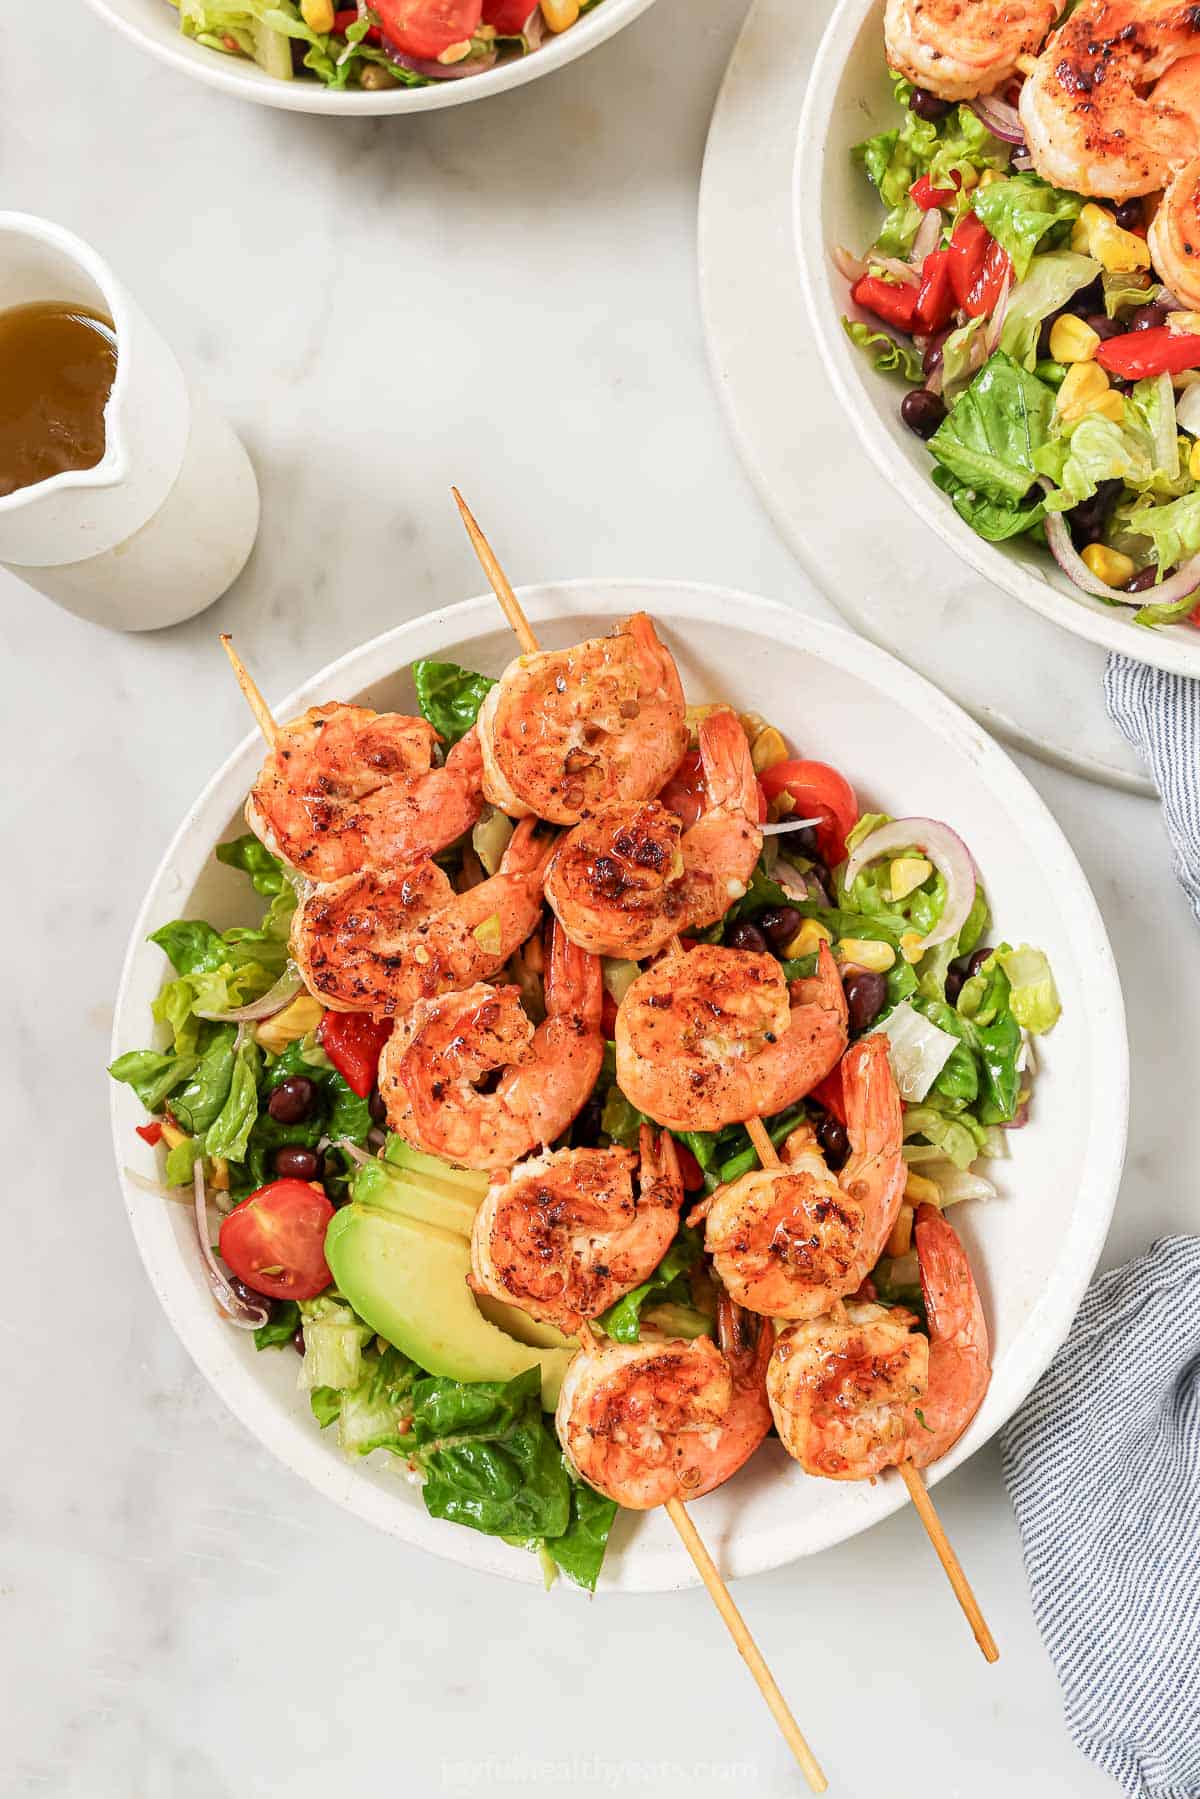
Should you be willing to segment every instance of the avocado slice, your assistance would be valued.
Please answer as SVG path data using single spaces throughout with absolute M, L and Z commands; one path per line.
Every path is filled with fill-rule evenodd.
M 411 1177 L 401 1169 L 378 1159 L 363 1165 L 354 1177 L 352 1193 L 354 1201 L 386 1212 L 401 1214 L 453 1232 L 468 1241 L 470 1237 L 475 1213 L 487 1187 L 487 1175 L 472 1175 L 473 1187 L 448 1182 L 427 1174 Z
M 432 1374 L 464 1381 L 507 1380 L 534 1364 L 541 1368 L 543 1407 L 553 1409 L 573 1349 L 537 1347 L 517 1341 L 483 1316 L 467 1283 L 470 1263 L 468 1239 L 458 1232 L 398 1211 L 380 1209 L 357 1200 L 337 1211 L 326 1232 L 325 1257 L 339 1290 L 370 1327 Z

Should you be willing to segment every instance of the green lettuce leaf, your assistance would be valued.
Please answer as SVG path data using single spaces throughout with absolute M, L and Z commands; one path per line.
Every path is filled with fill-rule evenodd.
M 271 897 L 284 891 L 287 879 L 282 862 L 276 857 L 252 834 L 246 833 L 238 838 L 217 846 L 216 853 L 219 862 L 248 874 L 255 891 L 265 897 Z
M 969 384 L 984 359 L 981 341 L 986 335 L 990 321 L 984 316 L 969 319 L 950 332 L 944 340 L 942 354 L 942 397 L 950 408 Z
M 111 1078 L 130 1085 L 148 1111 L 158 1112 L 174 1089 L 194 1074 L 199 1065 L 200 1057 L 197 1053 L 185 1054 L 144 1050 L 128 1052 L 116 1059 L 107 1069 Z
M 1149 540 L 1157 567 L 1165 573 L 1200 552 L 1200 487 L 1182 497 L 1164 504 L 1138 503 L 1126 516 L 1126 527 L 1130 536 Z
M 228 1087 L 221 1109 L 206 1131 L 204 1141 L 205 1154 L 211 1158 L 220 1157 L 230 1161 L 240 1161 L 246 1153 L 249 1136 L 258 1114 L 258 1078 L 262 1054 L 253 1039 L 248 1037 L 241 1043 L 233 1057 Z
M 1004 505 L 1013 507 L 1023 498 L 1037 475 L 1033 454 L 1048 440 L 1054 405 L 1054 393 L 1002 351 L 995 352 L 928 442 L 933 457 L 967 487 Z
M 1018 1024 L 1030 1032 L 1041 1034 L 1051 1030 L 1061 1015 L 1061 1003 L 1048 959 L 1044 952 L 1025 944 L 1014 950 L 1003 944 L 996 952 L 996 956 L 1010 983 L 1010 1009 Z
M 540 1371 L 535 1365 L 507 1382 L 462 1383 L 442 1378 L 419 1378 L 413 1388 L 413 1458 L 424 1474 L 423 1497 L 431 1516 L 450 1519 L 485 1533 L 528 1543 L 564 1536 L 571 1523 L 571 1485 L 556 1438 L 545 1422 L 541 1406 Z
M 648 1302 L 666 1301 L 671 1303 L 690 1304 L 691 1296 L 688 1275 L 701 1257 L 703 1233 L 683 1225 L 662 1260 L 649 1278 L 611 1306 L 595 1321 L 611 1338 L 626 1343 L 640 1341 L 641 1311 Z
M 986 168 L 1007 169 L 1010 149 L 990 134 L 967 105 L 955 107 L 939 122 L 924 121 L 906 107 L 911 90 L 907 83 L 896 82 L 897 102 L 905 108 L 902 124 L 862 142 L 852 152 L 879 193 L 888 214 L 874 248 L 882 255 L 907 256 L 924 215 L 909 195 L 909 190 L 919 176 L 927 174 L 933 187 L 959 190 L 951 211 L 956 218 L 968 207 L 978 176 Z
M 1104 296 L 1105 312 L 1109 318 L 1117 318 L 1122 312 L 1157 302 L 1163 290 L 1158 284 L 1140 285 L 1146 280 L 1144 276 L 1128 273 L 1113 273 L 1106 271 L 1101 276 Z
M 1069 228 L 1079 216 L 1085 203 L 1080 196 L 1052 186 L 1032 172 L 1014 174 L 1002 181 L 978 188 L 973 195 L 973 209 L 1011 258 L 1017 281 L 1023 281 L 1044 238 L 1048 248 L 1055 247 L 1069 234 Z
M 1029 371 L 1034 371 L 1038 358 L 1038 343 L 1043 322 L 1066 306 L 1072 295 L 1091 284 L 1101 272 L 1101 265 L 1090 257 L 1066 249 L 1036 256 L 1026 276 L 1010 292 L 998 347 Z
M 570 1493 L 570 1516 L 566 1531 L 561 1536 L 544 1538 L 545 1550 L 561 1570 L 576 1584 L 588 1591 L 594 1591 L 617 1508 L 615 1503 L 579 1481 L 572 1479 Z
M 962 482 L 946 468 L 938 466 L 931 471 L 931 479 L 939 489 L 949 495 L 957 512 L 977 534 L 991 542 L 999 542 L 1036 530 L 1044 519 L 1046 509 L 1042 495 L 1038 493 L 1017 504 L 1004 504 L 984 496 Z
M 290 1343 L 301 1321 L 300 1308 L 296 1302 L 275 1300 L 271 1302 L 271 1314 L 266 1324 L 256 1328 L 253 1334 L 256 1349 L 261 1350 L 271 1347 L 283 1347 Z
M 181 1127 L 192 1137 L 203 1134 L 219 1115 L 229 1094 L 234 1069 L 236 1028 L 230 1025 L 215 1028 L 191 1076 L 172 1096 L 171 1110 Z
M 910 345 L 900 342 L 883 330 L 875 329 L 863 321 L 855 321 L 843 316 L 842 324 L 850 340 L 861 350 L 870 356 L 874 368 L 880 372 L 897 374 L 910 386 L 923 381 L 922 357 Z
M 482 701 L 494 683 L 493 679 L 450 663 L 426 659 L 413 663 L 413 677 L 421 713 L 440 735 L 448 748 L 456 743 L 475 724 Z

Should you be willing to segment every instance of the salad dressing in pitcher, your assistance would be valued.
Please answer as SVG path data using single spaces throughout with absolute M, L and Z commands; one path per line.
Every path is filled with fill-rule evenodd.
M 116 340 L 111 320 L 83 305 L 48 300 L 0 310 L 0 497 L 39 483 L 65 471 L 95 468 L 105 454 L 104 413 L 116 374 Z

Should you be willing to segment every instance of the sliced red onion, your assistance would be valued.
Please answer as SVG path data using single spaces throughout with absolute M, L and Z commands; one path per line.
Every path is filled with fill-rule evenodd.
M 123 1171 L 129 1182 L 139 1190 L 155 1197 L 190 1204 L 192 1203 L 192 1191 L 188 1184 L 173 1186 L 153 1180 L 126 1166 Z
M 203 1157 L 197 1157 L 193 1167 L 194 1209 L 197 1239 L 208 1283 L 214 1299 L 231 1324 L 240 1329 L 253 1330 L 267 1323 L 270 1316 L 269 1302 L 264 1298 L 260 1307 L 242 1300 L 230 1286 L 213 1252 L 209 1239 L 206 1192 L 203 1169 Z
M 839 273 L 852 284 L 867 273 L 867 263 L 862 259 L 854 256 L 841 245 L 834 247 L 831 254 L 832 260 Z
M 1200 381 L 1184 390 L 1176 403 L 1176 415 L 1178 424 L 1192 436 L 1200 435 Z
M 962 1170 L 947 1159 L 933 1165 L 927 1164 L 923 1171 L 926 1177 L 934 1180 L 940 1189 L 944 1205 L 970 1200 L 993 1200 L 999 1195 L 997 1189 L 990 1179 L 967 1170 Z
M 803 828 L 814 826 L 822 822 L 821 817 L 794 819 L 790 817 L 776 822 L 763 824 L 758 827 L 764 837 L 783 834 Z
M 944 823 L 923 817 L 912 817 L 897 820 L 874 831 L 855 848 L 846 865 L 843 878 L 845 890 L 849 891 L 861 870 L 881 856 L 913 848 L 918 848 L 942 875 L 946 885 L 946 896 L 942 916 L 927 936 L 920 940 L 923 951 L 956 937 L 971 910 L 976 890 L 975 864 L 963 840 Z
M 775 863 L 773 877 L 791 897 L 809 901 L 814 901 L 826 909 L 831 909 L 832 901 L 823 884 L 813 870 L 803 871 L 781 856 Z
M 921 277 L 917 270 L 908 263 L 896 258 L 871 255 L 868 260 L 870 267 L 879 269 L 892 276 L 902 284 L 919 286 Z
M 1034 168 L 1033 158 L 1025 146 L 1021 145 L 1013 151 L 1010 164 L 1012 171 L 1016 173 L 1031 172 Z
M 993 94 L 973 97 L 968 103 L 971 109 L 990 133 L 1001 141 L 1014 145 L 1024 145 L 1025 135 L 1017 108 Z
M 1200 554 L 1193 556 L 1180 566 L 1173 575 L 1155 587 L 1136 594 L 1109 586 L 1093 574 L 1076 551 L 1063 515 L 1059 513 L 1047 513 L 1045 520 L 1047 541 L 1057 564 L 1073 583 L 1088 594 L 1127 606 L 1139 608 L 1147 604 L 1170 605 L 1180 602 L 1200 588 Z
M 360 1167 L 376 1159 L 350 1140 L 343 1139 L 335 1142 L 333 1146 L 343 1152 L 353 1162 Z
M 1030 1103 L 1027 1099 L 1019 1107 L 1012 1120 L 1005 1123 L 1000 1127 L 1004 1130 L 1013 1130 L 1023 1128 L 1029 1122 Z
M 913 242 L 910 258 L 910 265 L 919 270 L 925 258 L 937 245 L 940 238 L 943 223 L 940 208 L 932 207 L 926 210 Z
M 546 33 L 545 21 L 539 4 L 535 6 L 524 25 L 522 31 L 527 50 L 532 51 L 540 47 L 544 41 Z
M 448 80 L 457 79 L 483 72 L 492 67 L 497 61 L 498 51 L 494 43 L 478 53 L 474 52 L 457 63 L 445 64 L 437 60 L 412 57 L 402 51 L 385 35 L 381 33 L 381 47 L 387 56 L 400 67 L 431 80 Z
M 1009 303 L 1012 285 L 1011 269 L 1004 276 L 992 316 L 984 335 L 987 356 L 991 355 L 998 347 Z
M 197 1010 L 197 1016 L 209 1021 L 224 1023 L 234 1022 L 241 1023 L 263 1020 L 277 1014 L 302 990 L 303 984 L 300 974 L 290 962 L 284 972 L 266 993 L 244 1006 L 223 1012 Z

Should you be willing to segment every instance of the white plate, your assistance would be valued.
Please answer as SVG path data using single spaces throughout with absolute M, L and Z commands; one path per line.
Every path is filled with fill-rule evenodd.
M 280 81 L 246 58 L 222 55 L 182 35 L 177 13 L 168 0 L 87 0 L 98 15 L 160 61 L 226 93 L 266 106 L 290 111 L 356 117 L 428 111 L 478 100 L 525 84 L 567 64 L 609 38 L 653 4 L 653 0 L 606 0 L 557 37 L 549 34 L 539 50 L 479 74 L 416 88 L 398 87 L 380 92 L 360 90 L 332 91 L 312 76 Z
M 883 35 L 884 0 L 841 0 L 830 20 L 815 61 L 798 132 L 794 188 L 794 230 L 810 317 L 843 406 L 869 455 L 907 504 L 962 562 L 1071 635 L 1176 673 L 1200 677 L 1200 632 L 1184 623 L 1151 630 L 1132 624 L 1134 608 L 1115 607 L 1084 594 L 1059 571 L 1047 551 L 1023 539 L 991 545 L 971 530 L 929 478 L 933 463 L 923 442 L 904 426 L 899 415 L 900 383 L 878 372 L 846 336 L 840 320 L 850 311 L 848 284 L 833 266 L 829 250 L 840 243 L 856 251 L 872 241 L 882 216 L 877 194 L 849 154 L 853 145 L 900 120 L 886 68 Z
M 964 1439 L 932 1473 L 938 1479 L 985 1442 L 1018 1405 L 1064 1336 L 1104 1241 L 1122 1167 L 1127 1116 L 1127 1051 L 1121 994 L 1107 939 L 1089 886 L 1057 824 L 1008 756 L 960 710 L 921 678 L 861 639 L 750 595 L 680 583 L 588 581 L 523 590 L 525 609 L 548 646 L 598 633 L 638 606 L 653 612 L 677 655 L 690 700 L 726 698 L 769 715 L 809 754 L 841 766 L 870 806 L 946 818 L 963 832 L 981 868 L 1004 933 L 1044 946 L 1053 959 L 1065 1016 L 1046 1045 L 1033 1123 L 1012 1137 L 1013 1156 L 1001 1165 L 1002 1199 L 955 1213 L 975 1262 L 993 1335 L 995 1374 L 985 1405 Z M 222 1322 L 204 1289 L 187 1209 L 144 1193 L 124 1179 L 125 1203 L 152 1285 L 195 1363 L 250 1431 L 322 1492 L 389 1532 L 450 1559 L 531 1582 L 541 1578 L 536 1559 L 493 1539 L 427 1517 L 420 1496 L 385 1455 L 350 1464 L 312 1421 L 292 1353 L 255 1351 L 251 1339 Z M 899 1480 L 845 1486 L 807 1478 L 771 1443 L 733 1481 L 695 1506 L 697 1522 L 726 1573 L 739 1576 L 774 1567 L 852 1535 L 905 1503 Z M 261 761 L 261 744 L 250 735 L 200 795 L 175 835 L 136 922 L 117 997 L 113 1054 L 144 1045 L 151 1037 L 150 1005 L 164 977 L 165 959 L 145 941 L 148 932 L 176 915 L 206 916 L 221 924 L 246 916 L 245 881 L 212 860 L 212 846 L 240 827 L 243 798 Z M 479 598 L 399 627 L 330 666 L 276 708 L 285 717 L 332 697 L 412 710 L 411 660 L 434 653 L 495 674 L 509 661 L 514 645 L 490 598 Z M 620 1518 L 603 1580 L 608 1589 L 663 1590 L 692 1584 L 695 1577 L 667 1519 L 657 1515 Z M 154 1158 L 133 1133 L 144 1115 L 130 1089 L 113 1085 L 112 1110 L 117 1166 L 154 1174 Z
M 1105 653 L 1089 643 L 1067 644 L 1051 623 L 1012 604 L 928 532 L 874 467 L 851 431 L 806 316 L 791 228 L 791 198 L 797 122 L 830 0 L 817 0 L 798 13 L 790 0 L 758 0 L 749 12 L 721 89 L 706 148 L 699 212 L 699 269 L 705 326 L 713 376 L 742 460 L 773 522 L 813 580 L 856 628 L 921 671 L 1006 741 L 1093 779 L 1153 795 L 1145 769 L 1107 715 L 1101 694 Z

